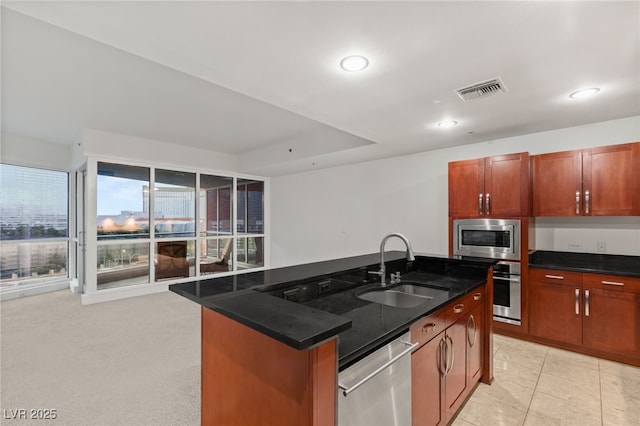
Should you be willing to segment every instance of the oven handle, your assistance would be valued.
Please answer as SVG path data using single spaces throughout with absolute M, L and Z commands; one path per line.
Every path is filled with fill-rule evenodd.
M 350 386 L 346 386 L 342 384 L 338 384 L 338 386 L 342 391 L 345 397 L 360 387 L 387 368 L 412 351 L 420 344 L 418 343 L 412 343 L 404 341 L 400 342 L 408 347 L 396 356 L 388 361 L 366 376 L 361 379 L 356 383 Z
M 499 277 L 493 276 L 494 281 L 497 280 L 502 280 L 512 282 L 521 282 L 521 278 L 518 276 L 517 278 L 513 278 Z

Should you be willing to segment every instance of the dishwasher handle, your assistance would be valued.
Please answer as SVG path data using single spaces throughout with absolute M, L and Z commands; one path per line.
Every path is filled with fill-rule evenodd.
M 400 359 L 414 350 L 419 344 L 402 341 L 400 342 L 404 344 L 408 346 L 408 347 L 396 356 L 386 362 L 375 370 L 364 377 L 350 387 L 339 383 L 338 386 L 342 391 L 342 392 L 345 397 L 363 385 L 377 375 L 396 362 Z

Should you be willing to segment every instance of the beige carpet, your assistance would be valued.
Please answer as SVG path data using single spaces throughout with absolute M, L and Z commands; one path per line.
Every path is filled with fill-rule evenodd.
M 79 296 L 65 290 L 0 303 L 1 332 L 0 341 L 0 424 L 5 425 L 158 425 L 200 425 L 200 305 L 169 292 L 86 306 L 81 305 Z M 11 419 L 19 409 L 25 409 L 28 418 L 32 409 L 56 410 L 56 420 L 35 420 Z

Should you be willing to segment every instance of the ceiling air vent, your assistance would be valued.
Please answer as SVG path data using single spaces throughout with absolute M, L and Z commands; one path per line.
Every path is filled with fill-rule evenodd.
M 496 77 L 496 78 L 478 83 L 456 90 L 456 93 L 465 101 L 495 94 L 501 92 L 508 92 L 500 77 Z

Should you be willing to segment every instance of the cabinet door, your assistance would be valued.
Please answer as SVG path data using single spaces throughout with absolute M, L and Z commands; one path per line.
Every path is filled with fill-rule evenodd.
M 640 143 L 635 143 L 595 148 L 583 151 L 583 181 L 584 215 L 590 215 L 618 216 L 623 215 L 640 215 Z
M 491 157 L 485 159 L 485 201 L 484 214 L 493 217 L 510 217 L 529 216 L 529 157 L 528 153 L 515 154 Z
M 473 386 L 481 378 L 482 370 L 482 337 L 483 324 L 482 320 L 483 316 L 483 308 L 481 304 L 468 315 L 466 330 L 467 334 L 467 347 L 466 351 L 467 355 L 467 378 L 469 387 Z
M 567 151 L 563 152 L 538 155 L 533 156 L 533 216 L 574 216 L 582 214 L 582 151 Z
M 467 387 L 467 373 L 466 350 L 467 346 L 466 321 L 466 316 L 449 327 L 446 332 L 448 343 L 447 347 L 448 367 L 446 376 L 445 393 L 445 399 L 447 410 L 447 421 L 453 417 L 458 409 L 465 400 Z
M 611 353 L 636 357 L 640 355 L 640 295 L 635 293 L 618 291 L 613 291 L 597 288 L 585 288 L 584 298 L 583 341 L 585 346 L 594 349 Z
M 449 216 L 458 218 L 463 217 L 477 217 L 483 215 L 484 203 L 484 198 L 480 199 L 484 192 L 484 159 L 474 159 L 449 163 L 448 184 L 449 182 Z
M 445 419 L 443 418 L 444 408 L 443 400 L 444 396 L 444 365 L 442 361 L 445 331 L 440 334 L 418 349 L 411 355 L 412 369 L 412 426 L 428 426 L 445 424 Z
M 529 310 L 530 319 L 529 323 L 530 331 L 532 335 L 574 345 L 582 345 L 582 315 L 581 301 L 582 289 L 581 282 L 572 282 L 563 275 L 552 272 L 544 275 L 551 277 L 546 280 L 535 280 L 533 272 L 530 275 Z M 551 281 L 557 279 L 557 283 Z

